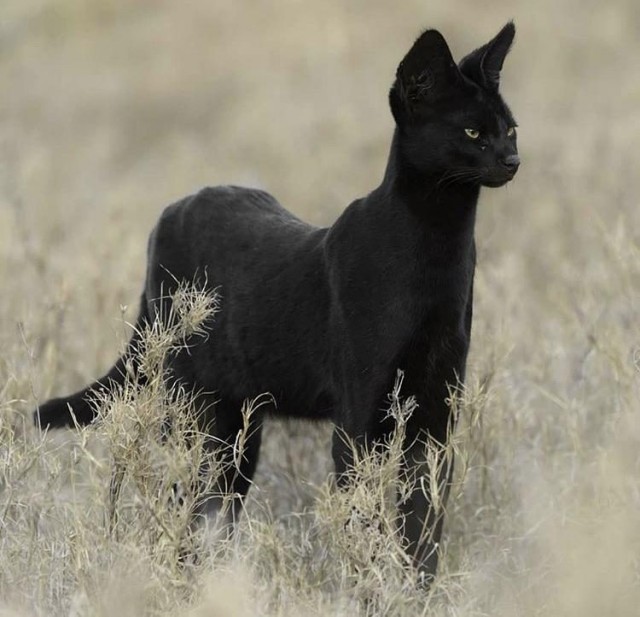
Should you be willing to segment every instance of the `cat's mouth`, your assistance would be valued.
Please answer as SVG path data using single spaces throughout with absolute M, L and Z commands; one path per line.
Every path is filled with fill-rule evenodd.
M 487 187 L 495 188 L 503 186 L 513 179 L 517 171 L 517 167 L 511 169 L 500 168 L 488 169 L 486 174 L 481 178 L 481 185 Z

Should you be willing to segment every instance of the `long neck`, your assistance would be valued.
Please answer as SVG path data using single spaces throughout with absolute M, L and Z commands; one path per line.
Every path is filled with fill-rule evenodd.
M 477 203 L 479 195 L 479 186 L 461 183 L 448 183 L 441 172 L 433 171 L 418 171 L 408 163 L 402 151 L 398 129 L 396 129 L 392 142 L 388 161 L 383 180 L 376 193 L 385 197 L 384 201 L 391 204 L 395 216 L 407 216 L 412 222 L 426 237 L 435 251 L 444 249 L 443 259 L 451 251 L 464 251 L 472 246 L 473 242 Z

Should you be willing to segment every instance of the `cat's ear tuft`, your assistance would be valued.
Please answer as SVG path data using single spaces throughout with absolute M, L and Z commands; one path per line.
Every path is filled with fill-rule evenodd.
M 491 91 L 497 91 L 500 83 L 500 74 L 506 56 L 511 48 L 515 35 L 515 24 L 510 20 L 490 42 L 470 53 L 458 64 L 461 73 L 479 85 Z
M 437 30 L 427 30 L 417 39 L 398 67 L 396 74 L 396 78 L 389 95 L 392 112 L 398 124 L 405 122 L 414 115 L 419 107 L 436 99 L 457 83 L 460 79 L 460 75 L 444 37 Z

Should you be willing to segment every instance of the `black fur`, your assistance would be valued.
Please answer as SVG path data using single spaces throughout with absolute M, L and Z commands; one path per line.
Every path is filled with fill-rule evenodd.
M 323 229 L 305 224 L 263 191 L 234 187 L 209 188 L 166 208 L 150 238 L 146 284 L 139 321 L 141 326 L 158 310 L 158 297 L 175 287 L 175 280 L 192 281 L 195 273 L 206 271 L 211 286 L 220 286 L 223 306 L 209 339 L 178 355 L 171 364 L 175 376 L 196 389 L 216 395 L 201 395 L 203 407 L 217 400 L 203 415 L 212 436 L 231 442 L 241 426 L 240 409 L 243 401 L 269 391 L 276 402 L 270 412 L 286 416 L 329 419 L 358 443 L 372 444 L 390 428 L 383 420 L 397 368 L 405 371 L 404 394 L 415 394 L 419 406 L 409 421 L 406 465 L 413 466 L 423 452 L 415 438 L 446 440 L 451 414 L 446 402 L 449 387 L 463 380 L 470 337 L 475 260 L 474 227 L 480 186 L 501 186 L 514 176 L 518 163 L 513 117 L 498 92 L 500 70 L 516 31 L 509 22 L 493 40 L 469 55 L 457 66 L 442 35 L 433 29 L 423 32 L 401 63 L 388 99 L 396 122 L 386 173 L 380 185 L 367 196 L 352 203 L 331 227 Z M 430 576 L 435 572 L 442 520 L 429 510 L 429 495 L 418 490 L 399 506 L 405 515 L 404 534 L 415 563 Z M 104 378 L 71 397 L 49 401 L 36 412 L 36 419 L 43 427 L 73 425 L 72 407 L 77 423 L 86 424 L 94 418 L 88 399 L 93 389 L 106 387 L 110 380 L 121 383 L 125 360 L 135 358 L 137 342 L 135 335 L 126 354 Z M 230 490 L 245 495 L 256 465 L 260 440 L 261 416 L 250 439 L 242 472 L 231 479 Z M 352 456 L 339 436 L 335 436 L 333 454 L 339 478 L 343 478 Z M 419 539 L 424 522 L 436 529 L 430 541 Z

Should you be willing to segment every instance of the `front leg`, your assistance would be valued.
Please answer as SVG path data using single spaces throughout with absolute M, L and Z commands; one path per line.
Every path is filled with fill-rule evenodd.
M 405 395 L 415 395 L 418 405 L 407 424 L 402 473 L 411 489 L 399 497 L 400 529 L 415 566 L 428 583 L 436 575 L 446 502 L 448 498 L 453 470 L 453 452 L 449 445 L 449 437 L 455 423 L 450 404 L 451 390 L 458 387 L 463 379 L 468 345 L 466 336 L 452 337 L 434 350 L 434 346 L 422 356 L 428 359 L 427 365 L 416 361 L 407 367 L 403 388 Z
M 405 541 L 406 550 L 417 570 L 427 583 L 433 580 L 436 573 L 446 504 L 448 497 L 453 466 L 453 453 L 444 445 L 425 437 L 408 446 L 404 454 L 402 474 L 409 487 L 408 493 L 399 499 L 399 529 Z
M 399 480 L 398 511 L 398 531 L 401 536 L 406 552 L 426 584 L 432 581 L 437 569 L 439 544 L 442 533 L 444 509 L 448 495 L 453 463 L 451 450 L 446 448 L 447 427 L 450 411 L 443 394 L 440 407 L 433 403 L 441 398 L 435 395 L 435 388 L 429 392 L 435 397 L 428 404 L 425 395 L 418 396 L 419 404 L 407 422 Z M 374 401 L 366 394 L 372 391 L 363 387 L 360 393 L 364 404 L 357 409 L 357 414 L 344 413 L 342 418 L 351 420 L 336 428 L 333 435 L 332 452 L 336 470 L 336 481 L 339 488 L 346 488 L 354 477 L 352 472 L 359 455 L 371 450 L 387 436 L 396 423 L 386 415 L 387 396 L 382 394 Z M 426 408 L 433 414 L 432 423 L 427 428 L 424 417 Z M 404 378 L 403 390 L 409 396 L 412 391 Z M 391 390 L 391 386 L 384 386 L 381 391 Z M 440 418 L 441 423 L 433 422 L 434 417 Z
M 385 417 L 384 403 L 387 386 L 386 382 L 381 380 L 377 382 L 373 381 L 366 383 L 352 381 L 348 390 L 343 393 L 342 404 L 337 407 L 334 421 L 335 427 L 332 438 L 332 457 L 334 461 L 337 483 L 340 488 L 346 486 L 355 462 L 356 457 L 370 451 L 392 427 L 391 419 Z

